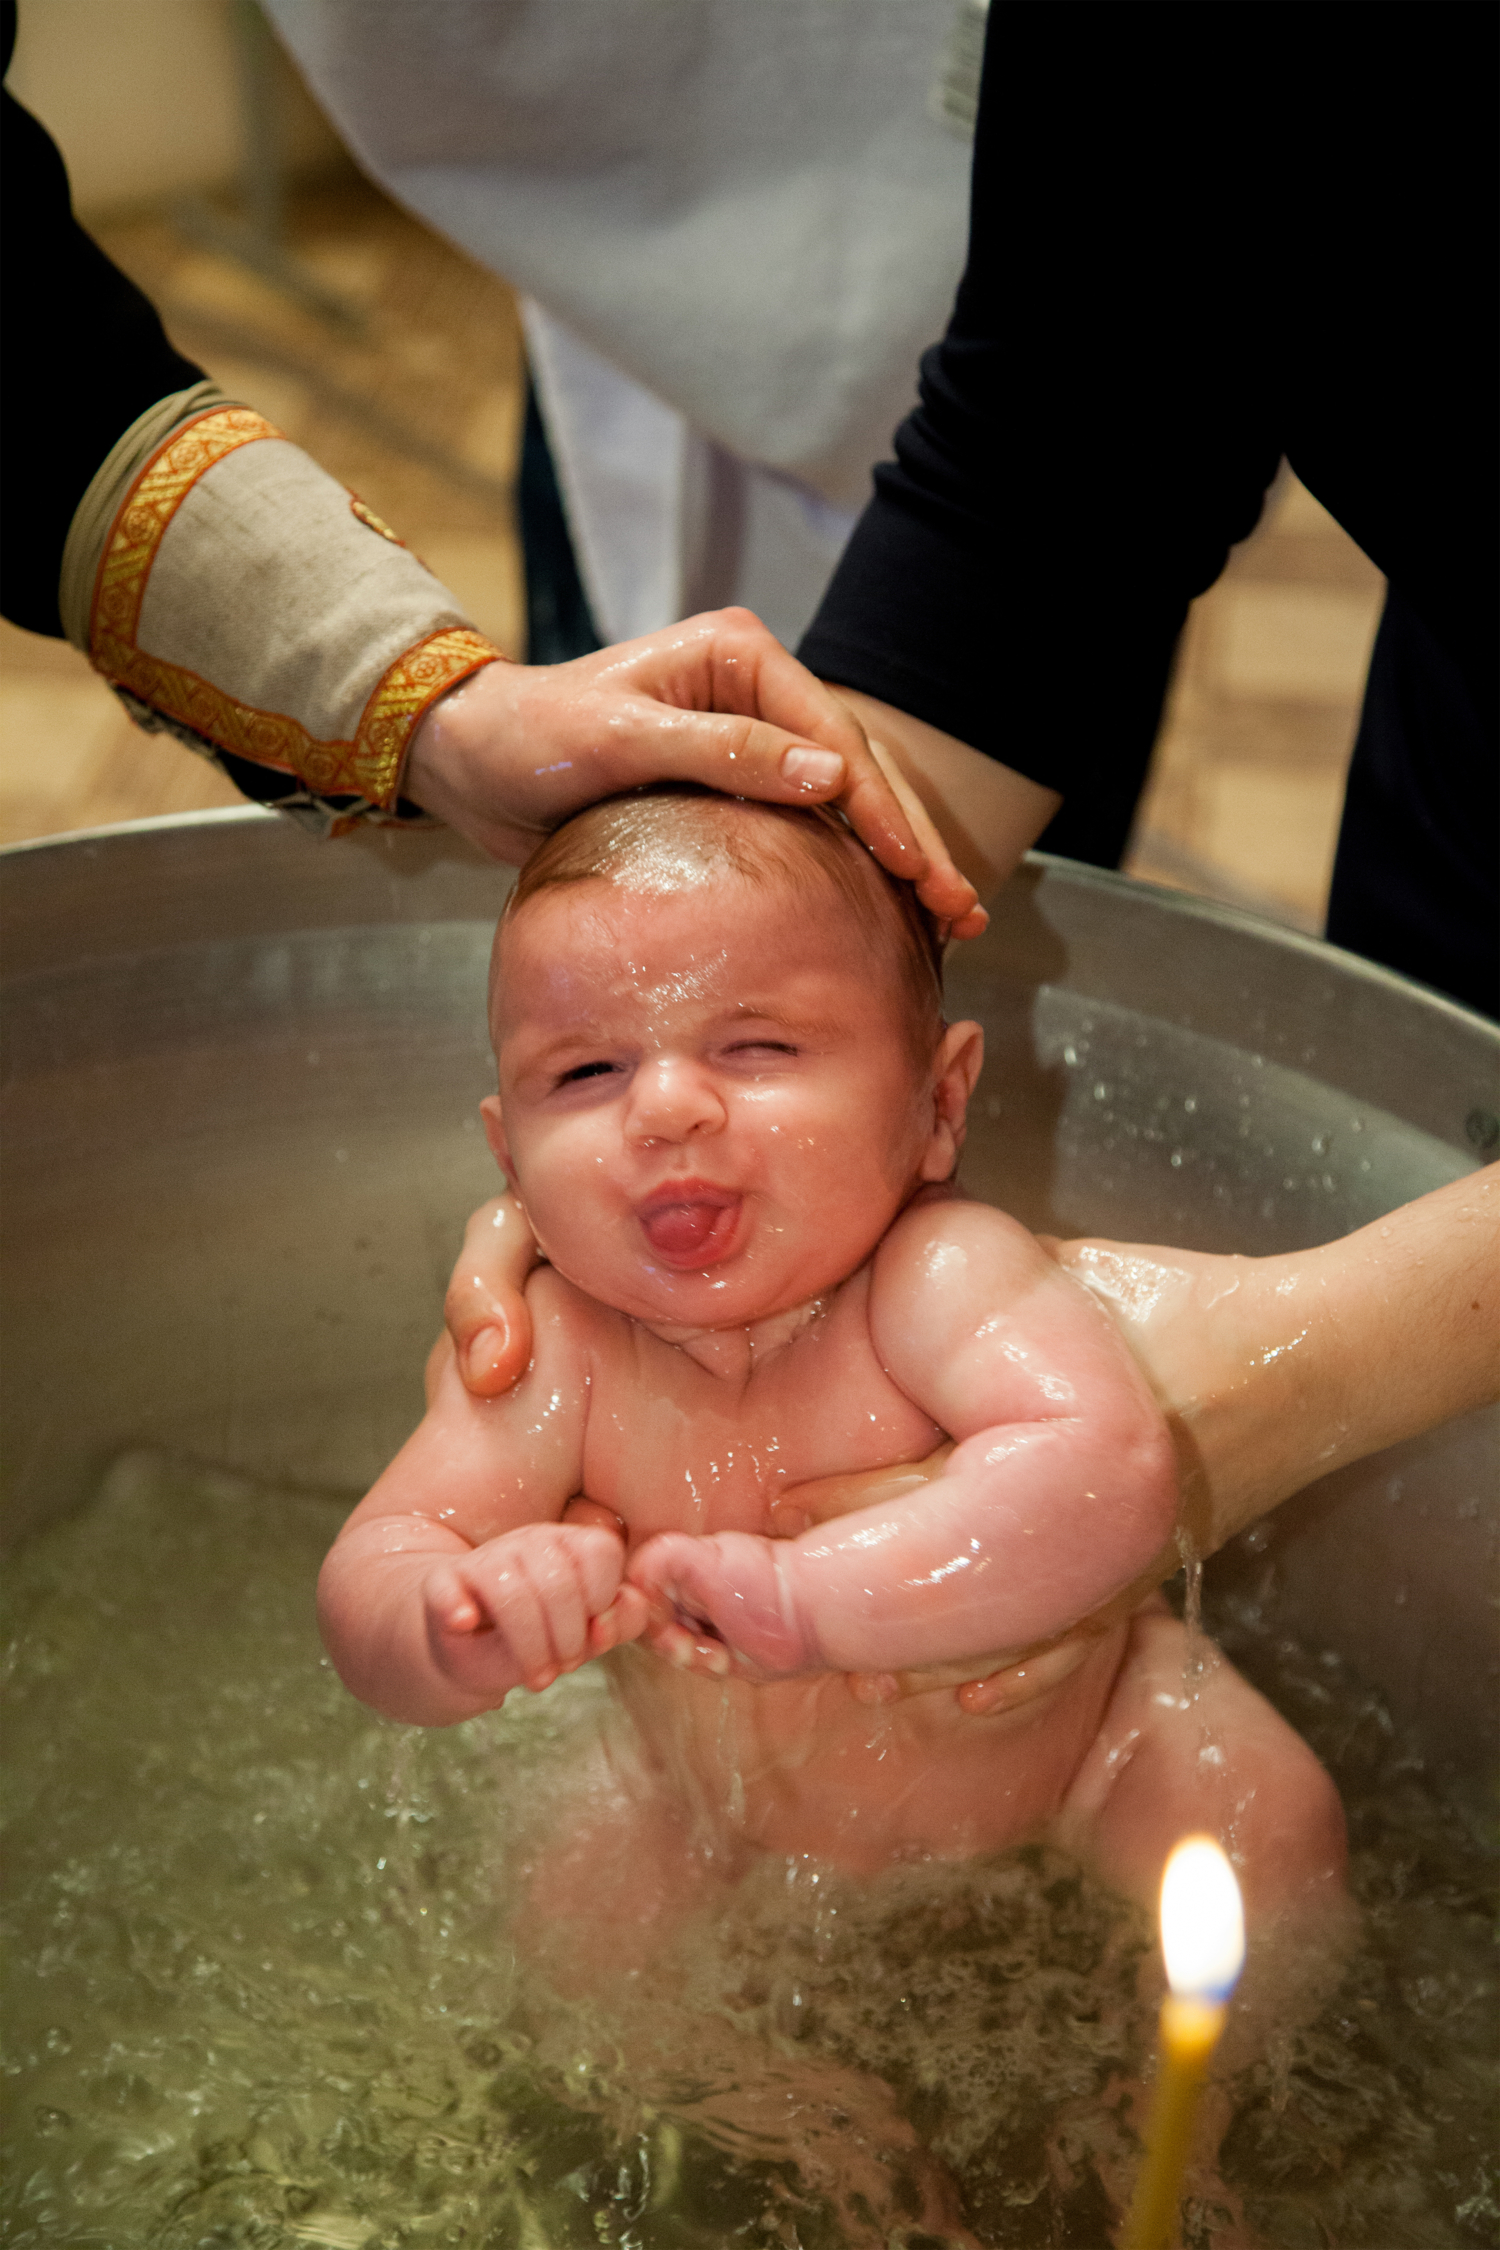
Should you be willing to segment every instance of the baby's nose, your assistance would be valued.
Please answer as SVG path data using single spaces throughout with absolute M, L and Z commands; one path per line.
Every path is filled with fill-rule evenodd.
M 640 1141 L 658 1139 L 678 1140 L 723 1129 L 726 1111 L 710 1074 L 694 1063 L 667 1058 L 640 1065 L 633 1084 L 627 1129 L 631 1138 Z

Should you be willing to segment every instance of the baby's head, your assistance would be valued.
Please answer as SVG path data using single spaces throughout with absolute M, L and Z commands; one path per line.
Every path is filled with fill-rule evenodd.
M 541 845 L 523 870 L 497 933 L 491 973 L 491 1021 L 501 1093 L 484 1106 L 491 1142 L 553 1264 L 592 1296 L 647 1320 L 692 1326 L 737 1326 L 807 1301 L 857 1269 L 916 1187 L 952 1172 L 982 1048 L 976 1025 L 944 1026 L 937 937 L 909 887 L 888 878 L 837 817 L 669 786 L 590 807 Z

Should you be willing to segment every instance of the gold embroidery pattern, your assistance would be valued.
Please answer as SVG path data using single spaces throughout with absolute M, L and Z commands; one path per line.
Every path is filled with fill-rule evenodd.
M 376 684 L 353 741 L 319 741 L 291 717 L 244 706 L 198 675 L 134 650 L 122 650 L 106 676 L 154 709 L 220 747 L 252 761 L 294 774 L 319 795 L 355 795 L 386 808 L 395 802 L 410 736 L 432 701 L 467 675 L 504 655 L 472 629 L 452 628 L 438 631 L 397 659 Z
M 357 785 L 361 794 L 382 805 L 394 801 L 410 735 L 431 704 L 459 680 L 503 655 L 493 644 L 469 628 L 450 628 L 437 631 L 400 657 L 380 679 L 362 714 L 356 737 L 355 760 L 363 777 Z
M 199 675 L 150 656 L 135 646 L 140 610 L 150 571 L 172 518 L 197 481 L 215 463 L 243 444 L 283 436 L 270 422 L 245 408 L 210 412 L 173 435 L 145 467 L 121 508 L 101 561 L 91 624 L 92 663 L 109 681 L 215 745 L 257 763 L 294 774 L 320 795 L 355 795 L 384 807 L 395 803 L 410 735 L 433 700 L 468 674 L 504 656 L 489 640 L 467 628 L 439 629 L 399 657 L 376 682 L 352 741 L 319 741 L 291 716 L 245 706 Z
M 115 648 L 133 651 L 141 604 L 150 571 L 168 526 L 192 487 L 216 462 L 243 445 L 265 439 L 281 439 L 284 433 L 251 409 L 235 407 L 209 411 L 172 434 L 141 471 L 121 507 L 100 562 L 91 617 L 90 638 L 95 667 L 112 675 Z
M 405 549 L 406 543 L 394 529 L 390 526 L 357 495 L 351 492 L 349 496 L 351 513 L 363 524 L 391 543 Z

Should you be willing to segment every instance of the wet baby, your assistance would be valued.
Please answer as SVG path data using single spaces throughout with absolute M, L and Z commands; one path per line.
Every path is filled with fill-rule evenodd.
M 1121 1891 L 1150 1897 L 1169 1847 L 1188 1828 L 1216 1827 L 1234 1851 L 1254 1907 L 1338 1887 L 1344 1844 L 1337 1795 L 1310 1751 L 1228 1665 L 1212 1666 L 1194 1698 L 1184 1690 L 1184 1632 L 1157 1595 L 1112 1623 L 1106 1605 L 1149 1567 L 1173 1532 L 1177 1488 L 1171 1439 L 1141 1375 L 1105 1311 L 1003 1212 L 933 1192 L 953 1176 L 983 1052 L 979 1026 L 944 1021 L 937 949 L 909 891 L 888 878 L 833 816 L 662 790 L 590 808 L 541 846 L 523 871 L 496 936 L 490 1002 L 500 1090 L 483 1105 L 488 1136 L 546 1258 L 527 1283 L 535 1358 L 514 1391 L 479 1400 L 439 1363 L 425 1420 L 344 1526 L 319 1582 L 323 1637 L 346 1684 L 385 1714 L 425 1726 L 459 1722 L 605 1654 L 656 1774 L 752 1848 L 870 1871 L 896 1858 L 993 1851 L 1042 1834 L 1068 1845 Z M 1029 1701 L 978 1721 L 944 1687 L 872 1707 L 847 1678 L 1044 1648 L 1100 1612 Z M 893 1476 L 871 1504 L 790 1537 L 777 1498 L 812 1480 L 886 1467 Z M 899 1475 L 948 1439 L 953 1449 L 935 1478 Z

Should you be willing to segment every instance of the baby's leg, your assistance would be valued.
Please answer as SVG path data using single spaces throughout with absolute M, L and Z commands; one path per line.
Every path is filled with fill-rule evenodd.
M 880 2079 L 768 2026 L 760 2036 L 739 1984 L 731 1948 L 717 1977 L 711 1932 L 726 1913 L 750 1855 L 705 1835 L 664 1781 L 617 1739 L 599 1744 L 524 1870 L 528 1896 L 507 1930 L 524 1958 L 541 2034 L 538 2055 L 565 2074 L 579 2044 L 612 2052 L 631 2097 L 631 2117 L 619 2120 L 622 2138 L 637 2128 L 633 2107 L 641 2105 L 691 2144 L 720 2152 L 737 2178 L 765 2180 L 767 2196 L 788 2222 L 800 2207 L 836 2213 L 840 2239 L 862 2250 L 885 2250 L 911 2236 L 958 2250 L 979 2250 L 964 2224 L 957 2190 Z M 697 1985 L 707 1963 L 710 1992 Z
M 1092 1863 L 1110 1885 L 1154 1908 L 1165 1858 L 1181 1836 L 1195 1831 L 1215 1834 L 1235 1864 L 1249 1923 L 1288 1909 L 1314 1908 L 1342 1899 L 1347 1847 L 1342 1809 L 1333 1782 L 1308 1746 L 1210 1643 L 1198 1642 L 1204 1661 L 1199 1679 L 1188 1681 L 1189 1636 L 1158 1596 L 1136 1613 L 1131 1640 L 1098 1735 L 1069 1790 L 1058 1824 L 1058 1839 Z

